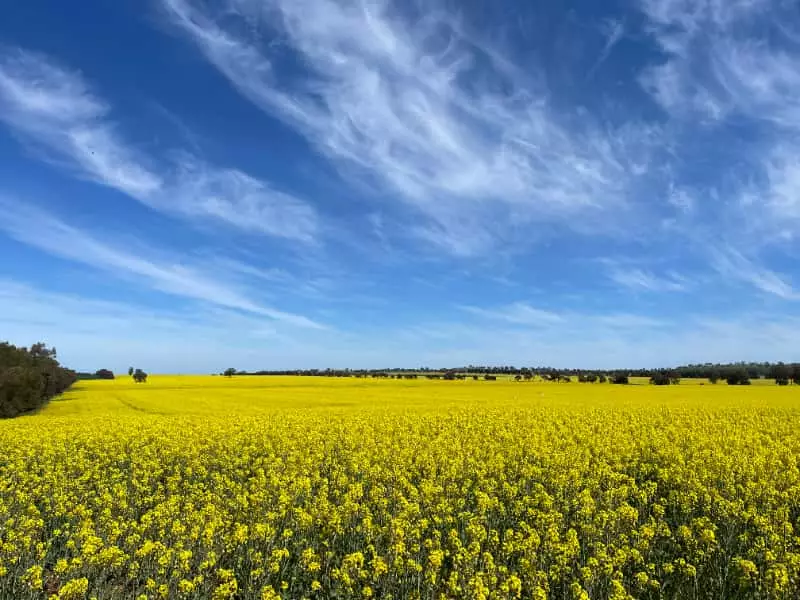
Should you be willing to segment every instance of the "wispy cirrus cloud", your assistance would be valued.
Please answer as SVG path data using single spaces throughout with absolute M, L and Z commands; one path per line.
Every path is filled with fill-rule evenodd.
M 155 290 L 187 299 L 195 300 L 264 317 L 300 327 L 321 328 L 320 324 L 304 316 L 278 310 L 264 305 L 252 299 L 242 291 L 192 267 L 184 265 L 177 261 L 168 261 L 146 258 L 99 239 L 95 236 L 67 224 L 50 214 L 19 200 L 0 196 L 0 230 L 4 230 L 10 237 L 55 256 L 90 266 L 114 276 L 131 280 Z
M 628 289 L 641 291 L 658 292 L 686 291 L 689 287 L 689 283 L 687 279 L 675 273 L 669 273 L 663 276 L 658 276 L 648 271 L 634 267 L 630 267 L 614 266 L 609 273 L 609 278 L 618 285 Z
M 472 306 L 461 306 L 460 308 L 465 311 L 481 317 L 522 325 L 549 325 L 564 321 L 563 317 L 559 314 L 549 311 L 536 308 L 524 302 L 517 302 L 503 307 L 490 309 Z
M 754 260 L 746 256 L 741 252 L 732 247 L 712 248 L 711 255 L 713 268 L 721 275 L 727 278 L 743 282 L 751 285 L 762 292 L 786 300 L 795 300 L 800 299 L 800 295 L 785 277 L 767 268 L 760 265 Z
M 742 208 L 747 211 L 755 204 L 763 203 L 776 228 L 787 228 L 791 236 L 795 236 L 800 222 L 800 143 L 795 147 L 791 141 L 787 143 L 776 143 L 774 148 L 762 159 L 762 167 L 761 180 L 745 185 L 741 196 Z
M 460 308 L 476 316 L 494 321 L 504 322 L 516 325 L 535 327 L 556 332 L 574 331 L 576 329 L 583 331 L 587 328 L 598 329 L 610 328 L 631 329 L 636 329 L 660 327 L 665 324 L 660 320 L 646 315 L 626 313 L 593 313 L 574 311 L 552 311 L 539 309 L 524 302 L 516 302 L 509 304 L 492 307 L 460 306 Z
M 45 56 L 19 49 L 0 52 L 0 118 L 26 141 L 33 142 L 50 159 L 64 164 L 81 177 L 117 190 L 157 210 L 189 218 L 215 221 L 246 231 L 305 242 L 315 242 L 319 229 L 319 218 L 311 205 L 237 169 L 215 167 L 187 153 L 179 153 L 165 164 L 138 150 L 126 140 L 111 117 L 111 106 L 93 93 L 81 75 L 58 65 Z
M 770 0 L 703 0 L 695 3 L 682 0 L 641 0 L 640 5 L 649 34 L 663 53 L 663 60 L 646 68 L 640 82 L 669 118 L 672 127 L 687 144 L 687 165 L 676 155 L 676 172 L 692 173 L 703 156 L 691 155 L 693 148 L 706 148 L 715 156 L 706 163 L 712 168 L 699 176 L 708 182 L 705 193 L 697 189 L 685 195 L 671 194 L 669 201 L 684 214 L 683 229 L 703 230 L 702 239 L 713 240 L 710 267 L 729 280 L 745 281 L 767 294 L 786 299 L 796 298 L 796 293 L 784 278 L 749 259 L 764 247 L 787 248 L 800 232 L 800 99 L 795 91 L 800 87 L 800 28 L 800 9 L 796 4 Z M 702 203 L 696 201 L 703 194 L 708 199 Z
M 568 322 L 536 329 L 498 325 L 499 321 L 493 320 L 471 325 L 439 321 L 422 323 L 399 331 L 384 328 L 381 333 L 389 347 L 402 339 L 404 348 L 412 348 L 421 355 L 437 357 L 435 361 L 422 362 L 434 366 L 480 364 L 480 357 L 489 357 L 489 364 L 525 366 L 553 366 L 567 368 L 592 368 L 609 369 L 643 367 L 652 368 L 709 361 L 709 355 L 722 362 L 776 360 L 797 355 L 794 330 L 800 323 L 798 316 L 752 313 L 732 315 L 683 313 L 678 318 L 661 320 L 641 315 L 621 314 L 602 317 L 574 314 Z
M 615 46 L 622 40 L 625 34 L 625 25 L 623 21 L 614 19 L 610 19 L 603 22 L 601 27 L 605 40 L 603 48 L 597 59 L 588 72 L 587 78 L 591 78 L 602 64 L 607 60 Z
M 650 32 L 666 54 L 666 61 L 647 69 L 642 82 L 666 111 L 679 118 L 707 117 L 716 121 L 737 115 L 792 128 L 800 126 L 800 103 L 793 91 L 800 80 L 795 64 L 800 52 L 797 33 L 784 28 L 783 19 L 788 13 L 796 15 L 796 8 L 769 0 L 741 0 L 730 2 L 711 0 L 688 2 L 681 0 L 643 0 L 640 5 L 649 22 Z
M 38 327 L 44 332 L 49 328 L 56 330 L 64 328 L 75 334 L 107 333 L 112 331 L 118 334 L 140 332 L 144 335 L 159 330 L 176 334 L 190 325 L 197 328 L 199 319 L 190 320 L 172 311 L 163 311 L 159 314 L 123 303 L 53 292 L 9 279 L 0 279 L 0 320 L 6 329 L 18 324 L 27 327 Z
M 79 294 L 58 292 L 17 280 L 0 278 L 0 326 L 5 340 L 27 345 L 34 339 L 57 345 L 60 360 L 71 368 L 90 371 L 103 367 L 122 373 L 132 363 L 152 373 L 200 373 L 217 372 L 233 364 L 240 368 L 253 369 L 287 367 L 321 344 L 334 344 L 338 335 L 329 330 L 288 327 L 255 314 L 229 309 L 208 303 L 165 308 L 133 302 L 98 299 L 88 290 Z
M 567 217 L 625 209 L 632 184 L 646 172 L 656 127 L 632 123 L 616 129 L 602 121 L 559 112 L 551 104 L 540 78 L 513 67 L 494 49 L 465 34 L 466 28 L 440 6 L 429 3 L 405 7 L 383 3 L 323 1 L 236 0 L 218 8 L 201 0 L 161 0 L 165 14 L 240 93 L 264 111 L 287 122 L 345 172 L 362 176 L 427 218 L 413 230 L 421 237 L 455 255 L 476 254 L 508 238 L 519 224 L 554 220 L 578 227 L 582 220 Z M 285 69 L 285 60 L 300 62 L 308 68 L 300 80 Z M 611 46 L 621 33 L 611 31 Z

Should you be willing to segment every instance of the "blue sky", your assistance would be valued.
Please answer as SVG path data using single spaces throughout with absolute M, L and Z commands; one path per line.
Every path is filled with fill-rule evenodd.
M 743 360 L 800 360 L 793 333 L 800 324 L 796 235 L 800 224 L 800 14 L 797 3 L 760 0 L 647 0 L 605 3 L 282 0 L 158 0 L 135 2 L 29 0 L 0 10 L 0 337 L 25 345 L 41 339 L 57 347 L 63 362 L 79 370 L 136 365 L 153 372 L 209 372 L 228 368 L 362 367 L 488 364 L 614 367 Z

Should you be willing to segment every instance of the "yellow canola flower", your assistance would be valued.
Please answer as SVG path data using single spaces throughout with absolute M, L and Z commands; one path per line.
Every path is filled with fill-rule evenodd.
M 753 385 L 749 389 L 684 383 L 669 387 L 466 381 L 462 382 L 278 377 L 152 377 L 144 387 L 125 380 L 84 382 L 35 415 L 0 423 L 0 515 L 0 589 L 66 600 L 121 597 L 139 600 L 163 598 L 427 598 L 504 600 L 514 598 L 654 598 L 673 600 L 702 594 L 709 597 L 779 599 L 800 597 L 800 550 L 796 504 L 800 494 L 800 433 L 796 425 L 800 403 L 796 387 Z
M 84 577 L 83 578 L 73 579 L 68 581 L 61 587 L 56 596 L 57 600 L 81 600 L 85 597 L 88 590 L 89 584 L 88 578 Z

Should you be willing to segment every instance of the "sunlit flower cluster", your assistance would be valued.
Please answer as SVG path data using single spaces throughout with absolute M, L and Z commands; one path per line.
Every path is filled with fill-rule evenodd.
M 218 414 L 170 408 L 165 415 L 130 408 L 138 401 L 122 387 L 86 388 L 93 402 L 98 414 L 60 414 L 56 405 L 39 414 L 0 424 L 0 597 L 26 599 L 301 599 L 344 598 L 441 599 L 511 599 L 800 598 L 800 427 L 789 389 L 765 399 L 756 387 L 729 401 L 716 389 L 705 404 L 680 401 L 651 390 L 587 391 L 591 386 L 538 384 L 525 388 L 501 381 L 488 393 L 482 383 L 459 384 L 462 402 L 437 401 L 448 382 L 397 383 L 431 395 L 429 404 L 406 404 L 393 382 L 326 385 L 315 381 L 319 405 L 296 408 L 284 396 L 297 388 L 264 388 L 263 412 L 234 417 L 228 400 L 235 389 L 217 393 Z M 156 379 L 138 394 L 169 395 Z M 594 405 L 577 397 L 595 393 Z M 348 393 L 353 405 L 337 405 Z M 392 402 L 374 401 L 383 392 Z M 81 391 L 68 402 L 81 402 Z

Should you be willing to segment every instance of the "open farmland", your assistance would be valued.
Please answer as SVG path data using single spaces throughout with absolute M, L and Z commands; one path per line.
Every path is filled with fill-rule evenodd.
M 592 598 L 796 598 L 800 596 L 800 390 L 794 386 L 626 386 L 513 382 L 341 379 L 291 377 L 153 377 L 140 386 L 127 379 L 81 382 L 36 414 L 0 423 L 0 592 L 2 598 L 316 598 Z

